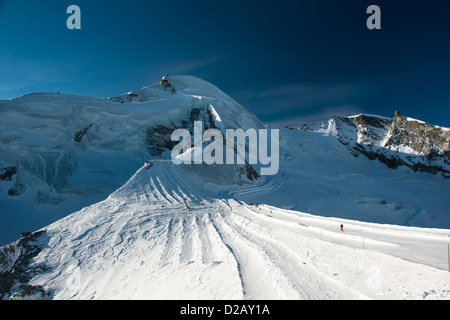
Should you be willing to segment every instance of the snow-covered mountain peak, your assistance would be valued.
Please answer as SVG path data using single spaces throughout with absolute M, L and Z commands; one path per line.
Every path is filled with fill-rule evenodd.
M 20 231 L 11 226 L 22 220 L 20 229 L 35 229 L 36 221 L 44 225 L 64 215 L 100 200 L 124 184 L 148 159 L 171 159 L 170 152 L 176 143 L 170 140 L 174 129 L 193 129 L 194 122 L 202 121 L 204 130 L 211 128 L 226 129 L 263 129 L 264 126 L 258 118 L 212 84 L 192 76 L 165 76 L 158 83 L 115 98 L 102 99 L 57 93 L 31 93 L 6 101 L 0 101 L 0 174 L 15 172 L 5 180 L 0 178 L 0 208 L 9 208 L 10 215 L 1 215 L 2 223 L 0 233 L 10 240 Z M 242 176 L 244 180 L 253 175 L 252 167 L 237 168 L 232 177 Z M 42 220 L 35 218 L 42 216 Z
M 241 128 L 245 130 L 251 128 L 263 130 L 264 126 L 260 120 L 254 115 L 214 85 L 208 82 L 193 76 L 181 75 L 177 76 L 164 76 L 158 83 L 122 95 L 118 97 L 111 97 L 107 99 L 120 104 L 135 102 L 144 104 L 149 102 L 156 101 L 165 100 L 165 106 L 166 110 L 173 110 L 172 113 L 176 114 L 175 110 L 189 112 L 193 109 L 207 112 L 208 106 L 212 106 L 219 116 L 222 127 L 229 128 Z M 171 119 L 172 123 L 177 119 Z
M 379 294 L 399 298 L 448 297 L 448 272 L 436 268 L 447 269 L 448 230 L 411 228 L 391 225 L 450 228 L 448 190 L 448 151 L 444 151 L 448 140 L 448 130 L 396 115 L 396 119 L 363 114 L 350 117 L 333 117 L 326 122 L 303 130 L 279 129 L 279 172 L 274 175 L 255 178 L 255 170 L 249 165 L 176 164 L 170 160 L 171 131 L 181 128 L 192 130 L 195 122 L 203 121 L 203 129 L 265 128 L 257 118 L 214 86 L 202 80 L 187 76 L 165 76 L 157 84 L 114 98 L 103 100 L 59 94 L 29 94 L 0 104 L 0 267 L 0 299 L 286 299 L 380 298 Z M 383 282 L 375 292 L 367 283 L 368 269 L 375 266 L 383 271 Z M 418 154 L 426 148 L 407 149 L 422 142 L 433 150 L 427 155 Z M 338 229 L 344 222 L 345 232 Z
M 395 111 L 393 119 L 376 115 L 363 114 L 347 117 L 333 117 L 324 123 L 312 125 L 304 125 L 300 129 L 319 132 L 334 136 L 347 147 L 356 158 L 361 154 L 372 160 L 376 159 L 394 169 L 400 166 L 405 166 L 415 171 L 421 171 L 435 174 L 440 173 L 445 177 L 450 177 L 450 129 L 432 125 L 425 122 L 408 117 L 402 117 L 399 112 Z
M 392 122 L 392 126 L 388 137 L 385 142 L 384 146 L 390 148 L 399 150 L 402 149 L 407 152 L 419 155 L 444 154 L 450 151 L 450 129 L 431 125 L 426 122 L 407 117 L 408 118 L 403 118 L 397 110 L 395 116 Z
M 391 149 L 405 153 L 417 155 L 429 155 L 430 153 L 443 154 L 450 150 L 450 133 L 448 128 L 431 125 L 425 122 L 408 117 L 405 118 L 396 110 L 393 118 L 389 118 L 376 115 L 361 114 L 345 118 L 344 116 L 340 118 L 345 122 L 350 119 L 352 125 L 357 128 L 358 136 L 357 142 L 361 144 L 371 145 Z

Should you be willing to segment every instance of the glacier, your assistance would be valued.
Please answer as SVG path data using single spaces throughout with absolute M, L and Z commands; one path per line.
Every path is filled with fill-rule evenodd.
M 192 76 L 174 76 L 169 78 L 177 89 L 176 94 L 170 92 L 160 83 L 114 98 L 99 99 L 52 93 L 32 93 L 6 101 L 0 101 L 0 169 L 13 168 L 16 172 L 11 181 L 0 180 L 0 245 L 13 240 L 21 232 L 37 229 L 83 207 L 102 200 L 126 182 L 141 166 L 145 161 L 156 158 L 170 159 L 170 152 L 173 144 L 170 140 L 170 133 L 177 128 L 192 129 L 194 121 L 201 120 L 206 126 L 220 128 L 265 129 L 264 125 L 252 114 L 212 84 Z M 254 175 L 251 167 L 241 169 L 241 175 Z
M 264 129 L 269 127 L 214 85 L 192 76 L 166 76 L 158 83 L 120 96 L 103 99 L 51 93 L 32 93 L 0 103 L 0 299 L 329 299 L 448 299 L 450 294 L 447 252 L 450 235 L 448 160 L 449 130 L 395 114 L 393 119 L 369 114 L 332 118 L 325 122 L 295 127 L 279 128 L 280 155 L 279 172 L 272 176 L 258 176 L 258 165 L 175 165 L 170 158 L 170 133 L 177 128 L 193 130 L 194 121 L 202 121 L 206 129 Z
M 446 253 L 450 230 L 423 228 L 367 223 L 339 218 L 328 218 L 262 204 L 253 205 L 227 197 L 217 197 L 217 191 L 210 188 L 207 182 L 208 175 L 198 175 L 207 167 L 186 165 L 178 166 L 167 160 L 156 160 L 142 167 L 129 181 L 103 201 L 82 209 L 34 233 L 22 235 L 21 239 L 0 248 L 0 269 L 1 299 L 106 300 L 127 299 L 144 300 L 261 300 L 410 299 L 449 299 L 450 274 L 446 269 Z M 339 230 L 340 223 L 344 223 L 345 233 Z

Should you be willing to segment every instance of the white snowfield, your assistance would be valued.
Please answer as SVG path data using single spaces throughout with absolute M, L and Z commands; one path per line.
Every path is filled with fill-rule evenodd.
M 36 243 L 43 249 L 32 260 L 28 270 L 37 270 L 24 289 L 41 288 L 50 296 L 36 294 L 35 298 L 70 299 L 252 299 L 450 299 L 449 245 L 450 241 L 450 180 L 439 174 L 416 172 L 404 167 L 391 169 L 382 163 L 353 155 L 336 137 L 332 123 L 318 130 L 308 131 L 286 128 L 280 129 L 280 171 L 276 174 L 251 181 L 232 165 L 175 165 L 166 153 L 156 159 L 149 156 L 148 128 L 159 125 L 171 127 L 191 121 L 193 107 L 199 112 L 209 111 L 216 128 L 263 129 L 264 125 L 253 115 L 213 85 L 194 77 L 173 75 L 169 79 L 175 91 L 158 84 L 108 100 L 53 94 L 29 94 L 10 101 L 0 101 L 0 168 L 17 167 L 17 175 L 0 182 L 0 245 L 16 240 L 22 231 L 46 230 Z M 356 130 L 348 128 L 339 134 L 357 141 L 358 137 Z M 13 298 L 22 283 L 15 283 L 8 292 Z M 0 261 L 4 272 L 16 261 Z M 78 143 L 73 140 L 83 129 L 86 133 Z M 10 249 L 20 242 L 15 241 L 4 252 L 19 252 Z M 11 197 L 9 190 L 18 191 Z
M 193 108 L 203 111 L 207 108 L 214 111 L 216 128 L 264 129 L 264 125 L 251 113 L 212 84 L 192 76 L 173 76 L 169 78 L 176 90 L 176 95 L 166 90 L 158 83 L 119 97 L 105 100 L 64 94 L 46 93 L 31 93 L 6 101 L 0 100 L 0 168 L 14 166 L 18 171 L 13 181 L 0 181 L 0 246 L 15 240 L 21 232 L 35 230 L 84 207 L 102 200 L 125 183 L 150 156 L 148 150 L 148 128 L 158 125 L 182 127 L 182 123 L 188 121 Z M 8 189 L 20 185 L 26 186 L 25 193 L 15 197 L 8 196 Z M 88 132 L 78 142 L 73 141 L 76 134 L 84 129 Z M 162 156 L 170 160 L 170 151 Z
M 209 198 L 213 193 L 197 184 L 202 167 L 176 166 L 171 161 L 154 161 L 152 167 L 144 166 L 122 187 L 104 201 L 86 208 L 59 221 L 46 228 L 45 248 L 35 260 L 35 264 L 44 263 L 50 270 L 36 277 L 29 283 L 53 290 L 53 299 L 212 299 L 217 300 L 240 299 L 450 299 L 450 274 L 447 270 L 447 246 L 449 242 L 450 230 L 428 229 L 375 224 L 315 216 L 265 205 L 255 206 L 231 199 Z M 344 232 L 340 231 L 340 223 L 344 223 Z

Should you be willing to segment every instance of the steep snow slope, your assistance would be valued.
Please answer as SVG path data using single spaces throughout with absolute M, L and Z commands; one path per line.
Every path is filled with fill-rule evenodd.
M 3 298 L 90 299 L 364 299 L 368 298 L 417 299 L 448 299 L 450 295 L 450 274 L 442 269 L 446 262 L 446 247 L 450 234 L 448 230 L 424 229 L 366 224 L 353 221 L 344 221 L 346 232 L 339 232 L 340 219 L 329 219 L 267 206 L 250 206 L 235 200 L 214 198 L 202 173 L 204 166 L 176 166 L 169 161 L 154 161 L 152 166 L 144 166 L 122 187 L 105 200 L 73 214 L 47 227 L 38 234 L 24 236 L 22 242 L 33 236 L 27 243 L 29 248 L 34 243 L 37 251 L 28 265 L 14 264 L 14 259 L 9 259 L 10 264 L 0 264 L 1 271 L 10 270 L 15 280 L 9 287 L 3 286 Z M 0 263 L 5 255 L 21 245 L 17 242 L 0 249 Z M 20 272 L 28 273 L 29 279 L 21 282 Z
M 368 115 L 332 119 L 326 124 L 304 130 L 285 128 L 280 130 L 280 170 L 276 175 L 258 177 L 234 165 L 174 165 L 170 160 L 170 133 L 177 128 L 192 130 L 194 121 L 203 121 L 204 128 L 264 129 L 260 121 L 214 86 L 193 76 L 163 77 L 160 83 L 107 100 L 56 94 L 31 94 L 0 103 L 0 234 L 4 243 L 17 239 L 20 232 L 40 230 L 31 234 L 23 233 L 20 239 L 0 248 L 0 298 L 85 299 L 123 298 L 222 299 L 292 299 L 425 298 L 448 299 L 450 290 L 447 256 L 450 222 L 449 179 L 445 179 L 447 129 L 434 127 L 406 118 L 391 119 Z M 392 166 L 376 159 L 381 155 L 398 157 L 410 165 Z M 443 171 L 414 170 L 418 162 L 442 167 Z M 258 208 L 244 203 L 265 203 Z M 345 232 L 338 231 L 340 223 L 345 224 Z M 368 151 L 378 154 L 374 159 Z
M 225 128 L 241 128 L 245 130 L 251 128 L 263 130 L 264 126 L 258 118 L 214 85 L 201 79 L 188 75 L 179 76 L 167 76 L 163 77 L 160 83 L 151 86 L 145 87 L 139 90 L 130 92 L 119 97 L 113 97 L 108 100 L 121 103 L 157 101 L 174 98 L 176 96 L 188 96 L 191 103 L 190 108 L 187 108 L 189 112 L 194 106 L 214 106 L 220 116 L 222 124 L 216 124 L 221 125 Z M 164 112 L 169 114 L 160 115 L 173 123 L 175 119 L 170 119 L 170 112 Z M 170 104 L 174 104 L 173 100 Z M 159 122 L 157 124 L 165 124 Z
M 172 131 L 184 127 L 192 132 L 194 121 L 203 121 L 204 129 L 217 128 L 223 131 L 228 128 L 260 129 L 265 127 L 257 118 L 212 84 L 191 76 L 170 76 L 151 86 L 106 100 L 52 93 L 33 93 L 8 101 L 0 101 L 0 245 L 15 240 L 21 232 L 36 230 L 70 213 L 102 200 L 126 182 L 145 161 L 152 159 L 169 159 L 171 150 L 175 144 L 170 138 Z M 231 187 L 221 192 L 249 202 L 263 202 L 278 206 L 330 216 L 339 216 L 367 221 L 431 227 L 450 227 L 450 215 L 445 211 L 448 206 L 449 182 L 442 178 L 448 175 L 449 130 L 398 116 L 393 119 L 370 115 L 360 115 L 348 118 L 337 117 L 324 124 L 304 130 L 282 129 L 280 135 L 280 170 L 277 176 L 258 178 L 252 167 L 237 167 L 229 171 L 231 179 L 226 183 L 250 183 L 245 191 Z M 223 181 L 211 179 L 212 184 L 223 184 Z M 212 178 L 215 169 L 210 167 Z M 367 159 L 378 159 L 383 163 Z
M 204 125 L 224 130 L 228 128 L 264 128 L 263 124 L 253 115 L 213 85 L 192 76 L 168 76 L 176 91 L 172 92 L 160 83 L 117 98 L 105 100 L 70 95 L 46 93 L 32 93 L 7 101 L 0 101 L 0 246 L 15 239 L 22 232 L 36 230 L 70 213 L 102 200 L 126 182 L 141 166 L 147 160 L 154 158 L 168 159 L 174 143 L 170 141 L 171 132 L 178 127 L 192 130 L 194 121 L 203 121 Z
M 280 170 L 276 176 L 262 177 L 257 184 L 230 189 L 227 195 L 247 202 L 271 204 L 278 207 L 296 210 L 331 217 L 337 217 L 372 222 L 427 227 L 450 228 L 450 215 L 448 211 L 450 204 L 450 181 L 441 175 L 414 171 L 407 167 L 400 166 L 396 169 L 390 168 L 383 163 L 363 156 L 356 157 L 349 151 L 348 146 L 341 143 L 332 132 L 325 130 L 314 131 L 283 128 L 280 132 Z

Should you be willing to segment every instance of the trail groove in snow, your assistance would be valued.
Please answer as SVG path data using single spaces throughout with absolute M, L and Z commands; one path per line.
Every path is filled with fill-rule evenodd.
M 257 208 L 232 199 L 214 199 L 195 185 L 187 183 L 180 168 L 175 167 L 175 173 L 166 170 L 165 163 L 157 163 L 153 166 L 161 170 L 141 170 L 124 186 L 104 201 L 75 213 L 47 227 L 49 244 L 36 258 L 36 263 L 45 262 L 49 269 L 33 278 L 32 283 L 53 290 L 54 299 L 309 299 L 377 299 L 386 297 L 399 299 L 422 298 L 450 298 L 450 273 L 422 263 L 427 256 L 423 253 L 447 243 L 450 235 L 446 230 L 399 227 L 363 223 L 346 220 L 344 234 L 337 229 L 341 220 L 316 216 L 264 205 Z M 76 286 L 66 286 L 73 275 L 71 270 L 78 270 L 79 280 Z M 419 257 L 409 254 L 407 249 L 419 246 Z M 360 241 L 362 233 L 367 239 L 366 248 L 362 249 Z M 379 282 L 372 283 L 373 274 L 380 274 Z M 190 210 L 186 208 L 185 201 L 189 204 Z

